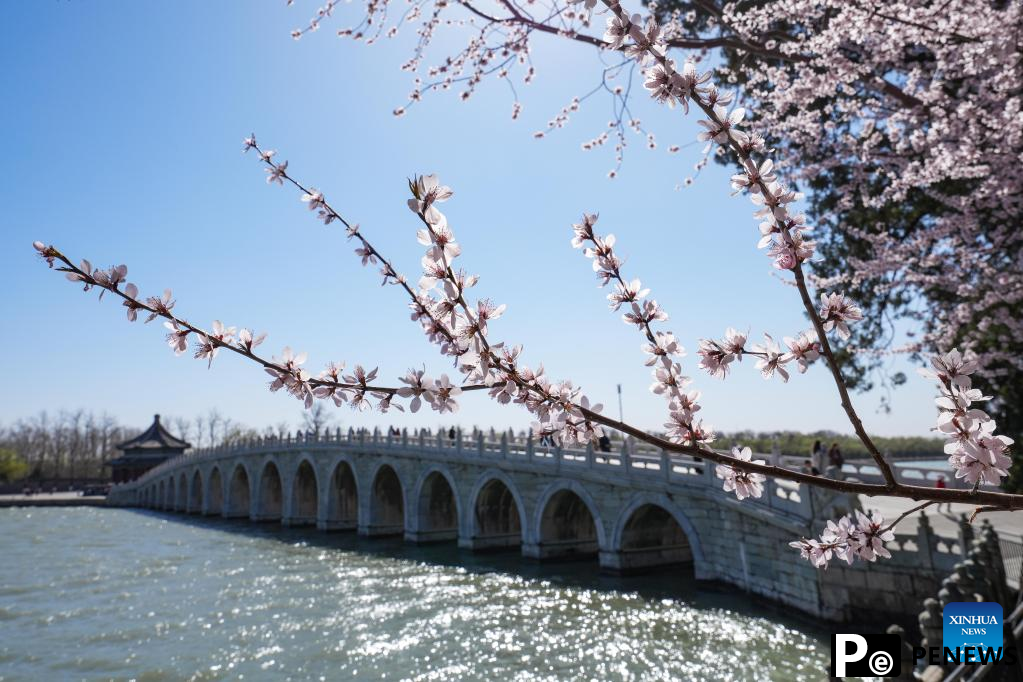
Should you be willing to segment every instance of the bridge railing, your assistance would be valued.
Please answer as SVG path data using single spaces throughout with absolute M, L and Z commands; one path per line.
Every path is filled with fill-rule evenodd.
M 564 447 L 543 443 L 527 434 L 478 430 L 469 433 L 425 430 L 399 433 L 349 429 L 345 431 L 337 429 L 319 434 L 292 433 L 282 437 L 257 437 L 214 448 L 194 449 L 157 466 L 135 481 L 116 487 L 122 491 L 136 488 L 182 467 L 253 451 L 280 451 L 334 445 L 344 447 L 371 447 L 377 450 L 409 453 L 438 454 L 471 460 L 511 460 L 542 468 L 561 468 L 566 471 L 586 469 L 611 478 L 623 477 L 660 479 L 670 484 L 679 484 L 721 491 L 722 481 L 715 476 L 715 464 L 694 457 L 668 452 L 642 443 L 617 441 L 610 451 L 603 451 L 590 444 L 584 447 Z M 813 517 L 811 496 L 807 485 L 768 479 L 763 497 L 750 499 L 745 502 L 771 511 L 808 519 Z M 767 460 L 768 455 L 756 455 Z

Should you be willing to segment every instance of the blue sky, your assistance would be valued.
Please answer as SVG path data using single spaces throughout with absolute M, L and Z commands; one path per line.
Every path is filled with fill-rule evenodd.
M 723 383 L 696 370 L 696 340 L 734 326 L 782 338 L 806 327 L 796 291 L 774 279 L 746 199 L 731 197 L 724 168 L 707 168 L 691 188 L 675 189 L 699 159 L 700 144 L 669 155 L 665 147 L 695 140 L 695 118 L 657 107 L 637 94 L 635 112 L 659 137 L 656 151 L 632 135 L 620 177 L 610 181 L 611 149 L 583 153 L 579 144 L 606 129 L 611 103 L 601 96 L 586 102 L 567 127 L 538 142 L 531 137 L 571 99 L 593 87 L 601 64 L 592 50 L 549 38 L 535 43 L 536 83 L 518 87 L 525 111 L 512 122 L 510 92 L 501 82 L 486 82 L 466 104 L 451 92 L 431 95 L 400 119 L 390 115 L 411 88 L 411 77 L 397 68 L 409 57 L 410 34 L 366 48 L 334 37 L 358 6 L 345 6 L 334 23 L 296 43 L 287 34 L 314 13 L 314 4 L 285 8 L 283 3 L 200 3 L 54 2 L 9 5 L 2 26 L 2 128 L 6 133 L 0 261 L 8 280 L 0 304 L 9 350 L 0 402 L 0 422 L 41 411 L 89 407 L 142 427 L 153 413 L 188 416 L 213 408 L 252 427 L 300 419 L 300 404 L 283 394 L 269 394 L 262 369 L 222 354 L 209 371 L 204 362 L 172 356 L 157 325 L 127 324 L 121 307 L 81 292 L 38 261 L 29 244 L 38 238 L 97 265 L 127 263 L 130 279 L 148 296 L 172 287 L 182 316 L 207 327 L 213 319 L 270 332 L 263 350 L 277 354 L 285 344 L 309 352 L 312 370 L 333 359 L 379 367 L 390 383 L 409 366 L 423 366 L 434 376 L 449 368 L 407 316 L 406 302 L 395 287 L 380 288 L 375 271 L 362 268 L 340 230 L 316 223 L 293 191 L 267 186 L 255 158 L 241 154 L 241 139 L 253 131 L 305 182 L 318 188 L 409 276 L 420 267 L 415 220 L 405 205 L 407 175 L 435 172 L 456 191 L 445 211 L 463 247 L 462 266 L 482 276 L 477 293 L 509 305 L 506 315 L 491 326 L 492 338 L 525 345 L 527 364 L 544 363 L 552 377 L 572 379 L 616 415 L 615 384 L 623 384 L 626 419 L 651 429 L 663 422 L 663 402 L 650 394 L 638 334 L 610 312 L 582 253 L 570 249 L 571 225 L 584 211 L 599 212 L 602 231 L 616 233 L 630 276 L 638 276 L 673 317 L 667 324 L 690 350 L 685 366 L 703 392 L 705 419 L 719 429 L 849 429 L 823 365 L 785 384 L 764 381 L 747 361 Z M 915 375 L 894 395 L 892 415 L 877 413 L 878 395 L 855 396 L 869 431 L 884 434 L 926 434 L 934 416 L 931 386 Z M 524 426 L 529 415 L 476 395 L 462 400 L 461 424 Z M 413 416 L 357 414 L 343 408 L 336 416 L 344 425 L 433 425 L 445 420 L 430 412 Z M 450 28 L 438 45 L 457 45 L 462 35 Z

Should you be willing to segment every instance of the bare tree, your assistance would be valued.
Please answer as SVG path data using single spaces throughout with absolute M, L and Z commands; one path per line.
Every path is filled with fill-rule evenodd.
M 307 433 L 311 433 L 318 437 L 334 424 L 334 416 L 323 403 L 317 402 L 312 405 L 308 410 L 303 410 L 302 417 L 303 428 Z

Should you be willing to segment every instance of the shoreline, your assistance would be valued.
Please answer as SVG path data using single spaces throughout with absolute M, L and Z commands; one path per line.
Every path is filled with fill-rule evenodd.
M 30 496 L 20 495 L 0 495 L 0 508 L 33 507 L 73 507 L 77 506 L 98 507 L 107 507 L 107 498 L 103 496 L 86 496 L 63 494 L 39 494 Z

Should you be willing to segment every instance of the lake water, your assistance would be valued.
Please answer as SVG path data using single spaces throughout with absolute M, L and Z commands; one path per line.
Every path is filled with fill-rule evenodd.
M 0 680 L 138 679 L 142 681 L 247 679 L 488 680 L 821 680 L 829 651 L 828 634 L 808 623 L 792 620 L 732 590 L 697 585 L 680 569 L 652 576 L 618 579 L 599 575 L 595 563 L 534 564 L 513 554 L 477 555 L 445 545 L 415 547 L 395 540 L 372 540 L 264 525 L 102 508 L 0 509 Z
M 901 467 L 914 467 L 932 469 L 949 469 L 949 464 L 947 459 L 935 459 L 931 460 L 913 460 L 895 461 L 893 465 Z

